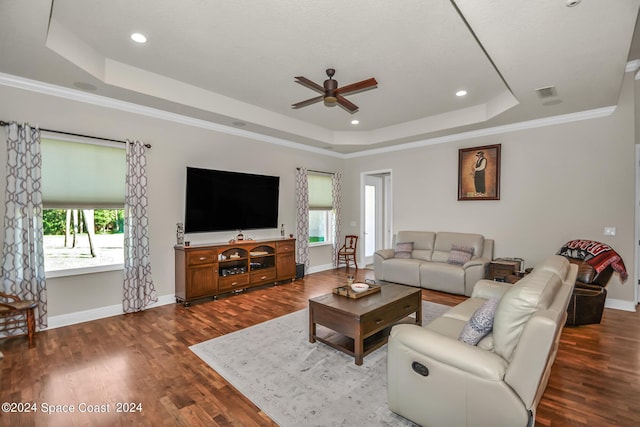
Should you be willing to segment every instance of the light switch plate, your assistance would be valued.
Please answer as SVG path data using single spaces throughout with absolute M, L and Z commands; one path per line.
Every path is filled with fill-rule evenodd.
M 605 227 L 604 230 L 604 235 L 607 236 L 615 236 L 616 234 L 616 228 L 614 227 Z

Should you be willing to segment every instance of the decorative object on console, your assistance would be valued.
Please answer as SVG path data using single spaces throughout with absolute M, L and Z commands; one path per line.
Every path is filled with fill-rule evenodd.
M 500 200 L 500 173 L 501 151 L 501 144 L 459 149 L 458 170 L 458 200 Z
M 175 225 L 177 225 L 176 238 L 177 236 L 177 245 L 184 245 L 184 224 L 180 222 L 179 222 Z

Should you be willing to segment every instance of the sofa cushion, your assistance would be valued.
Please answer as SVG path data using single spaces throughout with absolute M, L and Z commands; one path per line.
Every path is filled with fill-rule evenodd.
M 384 271 L 384 280 L 389 282 L 400 283 L 413 286 L 420 286 L 420 265 L 424 263 L 424 260 L 412 258 L 407 259 L 399 258 L 393 258 L 385 260 Z
M 394 255 L 395 258 L 411 258 L 411 256 L 413 249 L 413 242 L 401 242 L 396 244 Z
M 399 231 L 394 242 L 413 242 L 413 247 L 412 258 L 413 258 L 431 261 L 434 244 L 436 233 L 427 231 Z
M 498 304 L 494 318 L 493 333 L 495 352 L 510 362 L 523 330 L 527 322 L 534 312 L 548 308 L 562 284 L 560 277 L 555 273 L 549 270 L 535 268 L 532 273 L 519 281 L 503 295 Z
M 470 261 L 474 253 L 474 248 L 470 247 L 456 245 L 452 245 L 447 262 L 453 264 L 463 265 L 469 261 Z
M 465 270 L 459 265 L 453 264 L 449 264 L 445 262 L 423 262 L 420 266 L 420 286 L 429 289 L 461 294 L 465 294 Z
M 499 300 L 494 298 L 493 298 L 483 303 L 475 312 L 463 328 L 459 337 L 458 340 L 474 346 L 478 344 L 480 340 L 489 334 L 492 330 L 495 311 Z
M 474 249 L 474 254 L 471 258 L 479 257 L 483 254 L 484 238 L 482 235 L 469 233 L 443 232 L 439 232 L 436 237 L 433 250 L 432 261 L 447 262 L 452 245 L 467 247 L 470 247 Z

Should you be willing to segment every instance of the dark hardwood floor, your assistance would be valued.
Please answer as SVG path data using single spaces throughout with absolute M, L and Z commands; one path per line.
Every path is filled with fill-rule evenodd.
M 30 404 L 37 412 L 23 413 L 0 412 L 0 426 L 124 426 L 274 426 L 271 420 L 188 349 L 191 345 L 259 323 L 306 307 L 309 298 L 326 293 L 346 280 L 344 268 L 310 275 L 292 283 L 258 289 L 212 301 L 197 303 L 188 308 L 178 304 L 163 306 L 138 313 L 113 317 L 37 333 L 35 349 L 28 349 L 26 338 L 0 339 L 0 350 L 5 354 L 0 363 L 0 402 L 14 402 L 14 409 L 26 410 L 22 404 Z M 640 314 L 606 309 L 603 324 L 564 329 L 558 355 L 547 389 L 539 406 L 536 426 L 636 426 L 640 417 Z M 451 306 L 461 301 L 464 297 L 423 290 L 423 299 Z M 372 278 L 373 271 L 359 270 L 356 279 Z M 115 412 L 129 408 L 130 413 Z M 60 412 L 46 414 L 45 410 Z M 72 409 L 74 413 L 62 412 Z

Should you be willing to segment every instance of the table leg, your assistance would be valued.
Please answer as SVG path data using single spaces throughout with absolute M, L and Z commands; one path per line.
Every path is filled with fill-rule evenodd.
M 311 343 L 315 343 L 316 329 L 316 324 L 314 321 L 313 310 L 311 306 L 309 306 L 309 342 Z
M 364 340 L 363 340 L 361 332 L 358 332 L 354 338 L 354 348 L 355 364 L 358 365 L 363 365 Z
M 416 324 L 422 326 L 422 303 L 421 298 L 419 298 L 416 313 Z

